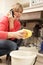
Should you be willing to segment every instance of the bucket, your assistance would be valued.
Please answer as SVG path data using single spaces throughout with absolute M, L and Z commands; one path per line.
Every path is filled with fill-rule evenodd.
M 23 47 L 19 47 L 19 50 L 25 51 L 29 51 L 36 52 L 37 54 L 38 51 L 36 47 L 27 47 L 21 46 Z
M 20 51 L 13 51 L 10 53 L 11 59 L 11 65 L 33 65 L 36 57 L 38 55 L 34 52 L 28 51 L 22 51 L 18 50 Z

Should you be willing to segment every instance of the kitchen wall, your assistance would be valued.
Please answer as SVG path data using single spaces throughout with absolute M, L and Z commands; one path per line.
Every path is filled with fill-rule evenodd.
M 22 4 L 24 3 L 25 6 L 29 6 L 27 5 L 29 3 L 30 6 L 32 6 L 33 1 L 34 1 L 35 4 L 33 5 L 34 6 L 37 2 L 43 2 L 43 0 L 0 0 L 0 12 L 1 14 L 6 14 L 6 12 L 8 12 L 8 11 L 15 3 L 20 2 Z M 27 3 L 27 4 L 26 3 Z M 29 10 L 28 11 L 29 11 Z
M 20 2 L 21 4 L 26 3 L 27 3 L 31 0 L 0 0 L 0 13 L 6 13 L 15 3 Z
M 0 0 L 0 17 L 8 12 L 12 7 L 15 3 L 17 3 L 18 0 Z

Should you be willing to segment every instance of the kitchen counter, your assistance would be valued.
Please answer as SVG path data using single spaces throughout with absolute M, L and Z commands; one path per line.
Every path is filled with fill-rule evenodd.
M 37 11 L 33 12 L 35 11 L 31 12 L 28 11 L 27 13 L 23 13 L 20 19 L 23 20 L 36 20 L 34 21 L 38 20 L 36 21 L 40 20 L 38 21 L 43 21 L 43 11 Z

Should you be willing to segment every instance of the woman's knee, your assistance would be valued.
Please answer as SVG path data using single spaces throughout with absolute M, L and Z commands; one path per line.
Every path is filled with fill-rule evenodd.
M 17 44 L 14 42 L 10 40 L 0 40 L 0 56 L 7 54 L 8 54 L 12 51 L 17 49 Z
M 17 49 L 17 44 L 14 42 L 10 40 L 6 40 L 6 48 L 7 46 L 8 50 L 12 50 L 10 51 L 15 50 Z

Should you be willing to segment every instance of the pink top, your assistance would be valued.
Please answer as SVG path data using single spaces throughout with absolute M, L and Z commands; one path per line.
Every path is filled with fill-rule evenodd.
M 7 39 L 8 34 L 8 30 L 10 32 L 18 31 L 21 27 L 20 21 L 16 20 L 14 22 L 14 28 L 9 30 L 9 20 L 7 16 L 6 16 L 2 17 L 2 19 L 0 21 L 0 39 Z

